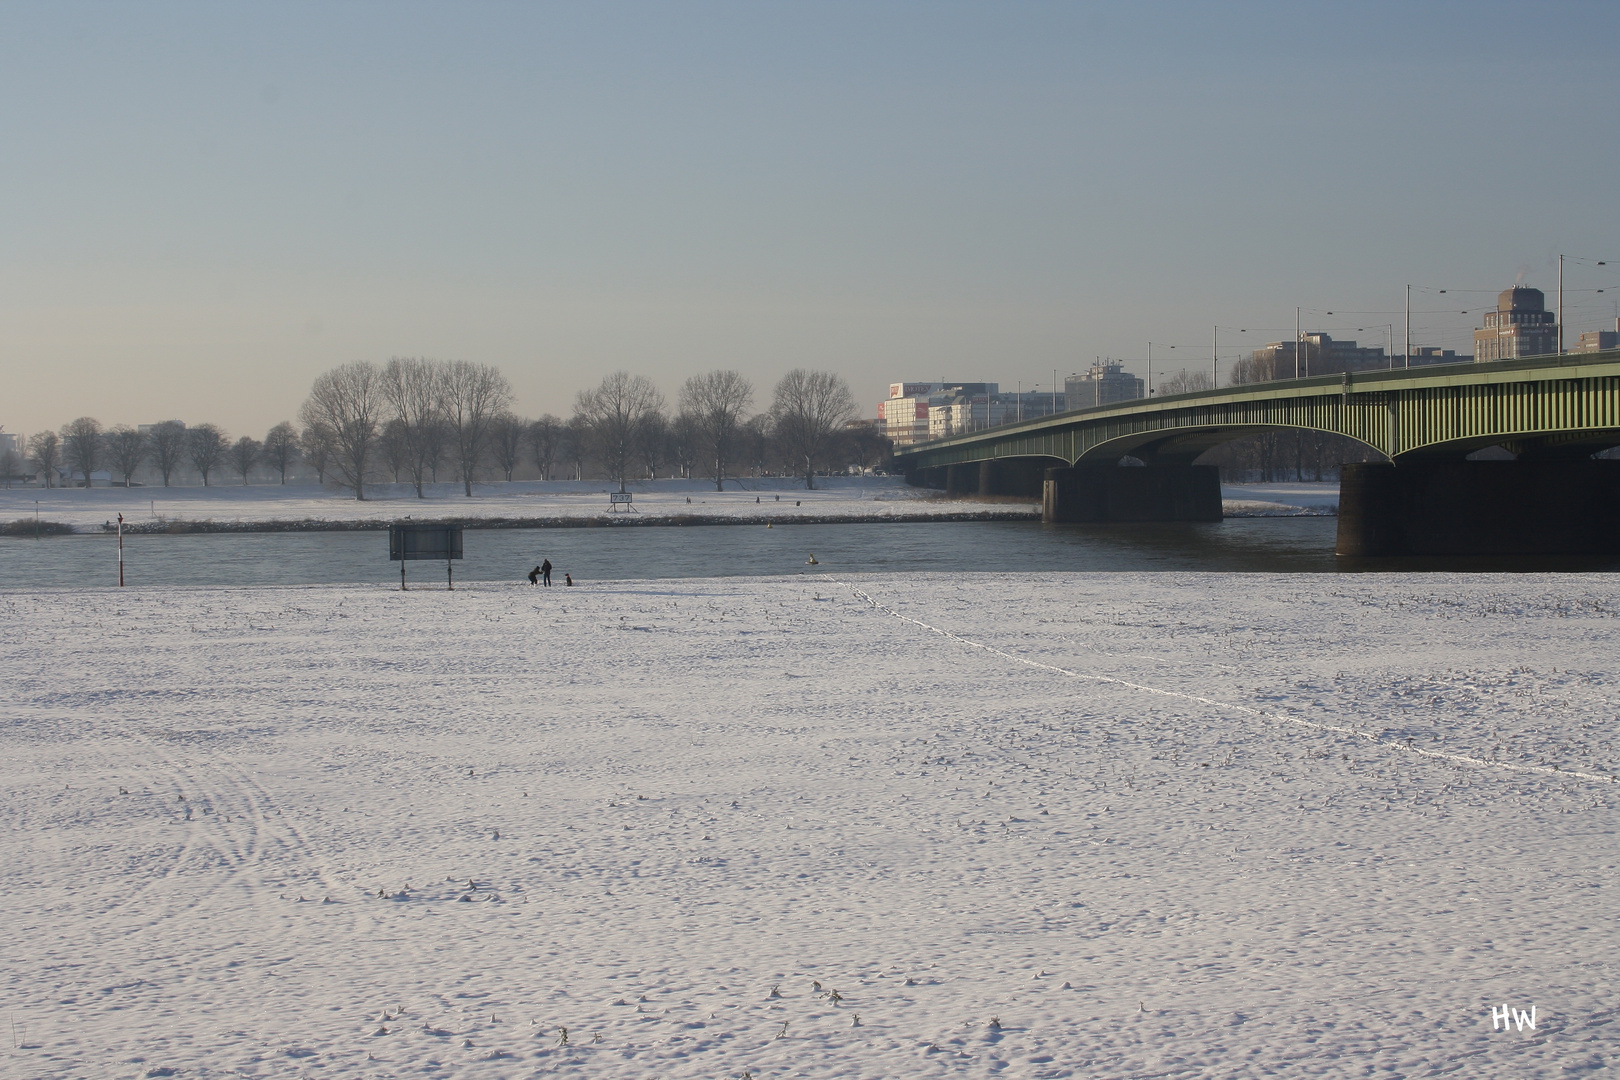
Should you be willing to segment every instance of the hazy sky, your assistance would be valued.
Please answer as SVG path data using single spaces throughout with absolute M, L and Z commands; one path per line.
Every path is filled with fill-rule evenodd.
M 24 433 L 90 413 L 108 424 L 177 417 L 254 435 L 296 412 L 314 374 L 345 361 L 407 355 L 489 361 L 510 375 L 523 414 L 568 413 L 574 393 L 617 366 L 652 376 L 671 396 L 690 373 L 736 366 L 760 385 L 759 408 L 784 370 L 805 364 L 845 373 L 869 416 L 889 380 L 953 378 L 1043 385 L 1102 354 L 1208 365 L 1214 323 L 1226 356 L 1291 332 L 1296 304 L 1311 327 L 1380 344 L 1413 282 L 1418 342 L 1469 350 L 1479 307 L 1518 277 L 1552 292 L 1555 254 L 1565 252 L 1569 333 L 1611 325 L 1620 290 L 1620 3 L 833 3 L 317 4 L 13 3 L 0 5 L 0 425 Z

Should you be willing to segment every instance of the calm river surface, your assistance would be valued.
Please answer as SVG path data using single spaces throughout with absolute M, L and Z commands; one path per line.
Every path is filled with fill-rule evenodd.
M 1336 519 L 1329 517 L 1231 519 L 1217 524 L 1044 525 L 1034 522 L 913 523 L 815 525 L 517 529 L 466 530 L 465 559 L 455 565 L 456 580 L 519 580 L 544 557 L 553 561 L 557 584 L 570 572 L 577 581 L 712 576 L 762 576 L 812 572 L 981 572 L 1130 571 L 1323 572 L 1378 570 L 1614 570 L 1615 560 L 1385 560 L 1352 564 L 1333 555 Z M 129 585 L 243 586 L 397 582 L 399 564 L 389 562 L 386 531 L 240 534 L 142 535 L 125 538 L 126 579 Z M 116 540 L 101 535 L 30 539 L 0 538 L 0 588 L 76 588 L 117 585 Z M 408 563 L 410 581 L 443 587 L 444 563 Z

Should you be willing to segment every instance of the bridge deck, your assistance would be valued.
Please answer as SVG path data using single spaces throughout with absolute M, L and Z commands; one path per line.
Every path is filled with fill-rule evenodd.
M 1467 363 L 1328 375 L 1216 389 L 1077 410 L 934 441 L 895 451 L 896 466 L 910 473 L 929 468 L 1007 458 L 1048 458 L 1055 464 L 1114 461 L 1127 454 L 1162 464 L 1188 463 L 1213 446 L 1261 430 L 1284 428 L 1329 431 L 1358 440 L 1394 460 L 1416 457 L 1459 457 L 1485 446 L 1502 444 L 1524 457 L 1577 458 L 1620 443 L 1620 349 L 1485 363 Z

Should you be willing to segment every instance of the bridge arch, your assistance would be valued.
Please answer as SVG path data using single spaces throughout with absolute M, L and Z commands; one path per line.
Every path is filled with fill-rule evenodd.
M 1366 447 L 1384 461 L 1390 460 L 1384 450 L 1352 435 L 1311 425 L 1246 423 L 1181 429 L 1172 433 L 1149 431 L 1126 434 L 1100 442 L 1084 450 L 1073 465 L 1109 465 L 1128 455 L 1151 465 L 1190 465 L 1206 452 L 1224 444 L 1253 435 L 1276 431 L 1301 431 L 1324 432 L 1343 436 Z

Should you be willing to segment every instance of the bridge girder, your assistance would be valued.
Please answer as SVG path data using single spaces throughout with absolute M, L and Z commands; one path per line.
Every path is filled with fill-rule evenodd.
M 1331 432 L 1357 440 L 1393 461 L 1456 458 L 1487 446 L 1502 445 L 1530 459 L 1579 458 L 1620 444 L 1620 350 L 1481 364 L 1463 364 L 1395 371 L 1363 372 L 1229 388 L 1088 409 L 932 442 L 897 452 L 896 463 L 909 473 L 926 468 L 1013 457 L 1045 457 L 1071 463 L 1115 461 L 1126 454 L 1159 464 L 1187 464 L 1212 447 L 1259 431 L 1289 429 Z

